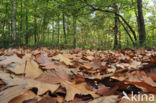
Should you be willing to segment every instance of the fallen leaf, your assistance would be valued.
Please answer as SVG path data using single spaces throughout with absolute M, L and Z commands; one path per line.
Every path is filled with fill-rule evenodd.
M 5 73 L 1 73 L 0 71 L 0 79 L 2 79 L 7 85 L 8 86 L 18 85 L 23 84 L 27 84 L 26 87 L 27 88 L 29 89 L 34 88 L 38 88 L 38 90 L 37 94 L 40 95 L 48 91 L 49 89 L 53 94 L 54 91 L 58 89 L 59 85 L 53 84 L 51 84 L 35 80 L 29 79 L 22 79 L 15 77 L 11 78 L 9 74 Z
M 34 93 L 30 90 L 27 91 L 23 94 L 21 95 L 16 97 L 9 102 L 10 103 L 23 103 L 23 101 L 27 100 L 32 99 L 36 96 L 35 93 Z
M 39 58 L 38 57 L 37 62 L 41 64 L 42 65 L 47 65 L 51 63 L 52 62 L 50 58 L 47 57 L 49 56 L 41 54 Z
M 100 97 L 94 100 L 89 102 L 90 103 L 117 103 L 117 100 L 118 96 L 114 95 L 110 95 L 112 96 L 106 96 Z
M 7 69 L 15 73 L 16 74 L 25 74 L 25 77 L 35 78 L 39 76 L 43 73 L 42 71 L 39 67 L 37 63 L 30 58 L 32 57 L 25 55 L 27 56 L 24 56 L 21 62 L 22 63 L 15 66 L 16 67 L 12 66 L 15 64 L 13 64 L 9 66 L 8 67 Z
M 70 101 L 74 99 L 75 95 L 78 94 L 85 95 L 90 94 L 94 97 L 98 97 L 99 96 L 94 93 L 96 92 L 91 91 L 86 89 L 86 83 L 75 84 L 75 83 L 70 82 L 70 78 L 66 73 L 65 71 L 61 71 L 57 70 L 59 71 L 50 72 L 49 75 L 53 77 L 52 78 L 55 80 L 51 81 L 52 84 L 53 83 L 57 82 L 56 81 L 60 83 L 62 86 L 66 88 L 66 95 L 65 99 L 66 101 Z M 50 82 L 49 80 L 48 82 L 46 79 L 46 82 L 50 83 Z M 43 79 L 42 82 L 44 81 Z
M 57 96 L 57 102 L 59 103 L 63 103 L 64 102 L 64 98 L 61 96 Z
M 58 60 L 61 62 L 65 63 L 67 65 L 73 65 L 72 61 L 63 55 L 61 54 L 56 55 L 58 56 L 53 57 L 53 59 Z
M 84 59 L 91 61 L 94 59 L 94 56 L 85 56 Z
M 1 92 L 0 93 L 0 103 L 7 103 L 14 98 L 18 96 L 23 94 L 23 93 L 28 89 L 24 87 L 27 85 L 23 84 L 20 84 L 20 85 L 12 87 L 9 88 Z
M 6 66 L 12 63 L 16 63 L 21 64 L 22 62 L 21 63 L 22 59 L 20 58 L 15 54 L 12 56 L 5 56 L 6 59 L 2 60 L 1 62 L 0 60 L 0 65 L 5 66 Z
M 43 97 L 44 98 L 37 102 L 38 103 L 57 103 L 57 98 L 55 97 L 51 97 L 48 95 L 47 95 Z
M 97 94 L 107 96 L 111 95 L 120 87 L 116 86 L 112 88 L 109 88 L 101 84 L 99 84 L 98 87 L 97 92 L 96 90 Z
M 92 69 L 92 67 L 85 65 L 83 65 L 79 68 L 84 69 Z

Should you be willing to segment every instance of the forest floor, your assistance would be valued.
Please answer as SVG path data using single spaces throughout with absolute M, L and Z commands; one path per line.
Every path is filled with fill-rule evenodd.
M 139 103 L 156 103 L 156 49 L 138 49 L 116 50 L 97 51 L 95 50 L 83 50 L 79 49 L 69 50 L 57 50 L 46 48 L 39 48 L 34 50 L 30 49 L 24 49 L 20 48 L 18 49 L 0 49 L 0 103 Z

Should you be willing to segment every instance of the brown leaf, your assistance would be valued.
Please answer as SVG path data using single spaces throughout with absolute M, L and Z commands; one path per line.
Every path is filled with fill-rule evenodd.
M 99 86 L 98 84 L 97 94 L 107 96 L 112 95 L 118 88 L 118 86 L 112 87 L 114 88 L 109 88 L 101 84 Z
M 118 96 L 114 95 L 110 95 L 112 96 L 106 96 L 100 97 L 94 100 L 89 102 L 90 103 L 117 103 L 117 100 Z
M 21 60 L 23 59 L 19 58 L 15 53 L 13 56 L 5 56 L 6 59 L 5 59 L 1 61 L 0 60 L 0 65 L 5 66 L 6 66 L 12 63 L 21 63 Z
M 36 96 L 35 93 L 34 93 L 30 90 L 27 91 L 23 94 L 11 100 L 9 103 L 23 103 L 23 101 L 27 100 L 32 99 Z
M 43 65 L 43 63 L 41 66 L 45 66 L 41 69 L 53 69 L 64 68 L 68 67 L 64 64 L 62 63 L 50 62 L 52 63 L 46 64 Z
M 25 74 L 26 77 L 35 78 L 39 76 L 43 73 L 42 71 L 39 67 L 37 63 L 31 59 L 31 57 L 26 55 L 26 57 L 25 55 L 21 62 L 21 64 L 18 64 L 14 67 L 12 66 L 13 64 L 9 66 L 8 67 L 7 69 L 15 73 L 16 74 Z
M 79 68 L 84 69 L 92 69 L 92 67 L 85 65 L 83 65 Z
M 23 84 L 21 84 L 18 86 L 11 87 L 1 92 L 0 93 L 0 103 L 7 103 L 12 99 L 18 96 L 23 94 L 23 93 L 28 89 L 24 87 L 27 85 Z
M 141 87 L 145 89 L 150 92 L 155 93 L 156 93 L 156 87 L 154 87 L 142 81 L 143 82 L 135 82 L 125 81 L 128 83 L 135 85 L 139 87 Z
M 47 65 L 51 63 L 53 61 L 49 60 L 51 59 L 47 57 L 49 56 L 41 54 L 39 58 L 38 57 L 37 62 L 41 64 L 42 65 Z
M 57 102 L 59 103 L 63 103 L 64 102 L 64 98 L 61 96 L 57 96 Z
M 87 60 L 92 61 L 94 58 L 94 56 L 85 56 L 84 59 Z
M 43 96 L 45 97 L 38 102 L 36 103 L 57 103 L 57 98 L 55 97 L 50 97 L 49 95 L 45 95 L 47 96 Z
M 61 54 L 56 55 L 58 56 L 53 57 L 53 59 L 58 60 L 61 62 L 65 63 L 67 65 L 73 65 L 72 61 L 63 55 Z
M 31 88 L 36 88 L 34 87 L 38 88 L 38 95 L 40 95 L 48 91 L 49 89 L 53 94 L 54 91 L 58 89 L 59 85 L 46 83 L 35 80 L 29 79 L 21 79 L 16 77 L 12 78 L 11 78 L 9 74 L 5 73 L 1 73 L 0 71 L 0 79 L 2 79 L 7 85 L 8 86 L 18 85 L 23 84 L 27 84 L 26 87 L 26 88 L 30 89 Z
M 53 76 L 53 80 L 54 79 L 60 83 L 61 83 L 62 86 L 66 88 L 66 95 L 65 100 L 68 101 L 73 100 L 75 95 L 77 94 L 81 94 L 85 95 L 90 94 L 94 97 L 98 97 L 97 96 L 95 93 L 95 92 L 87 90 L 86 87 L 86 83 L 75 84 L 75 83 L 70 82 L 70 78 L 66 73 L 65 71 L 58 71 L 60 70 L 56 71 L 55 73 L 55 71 L 48 74 Z

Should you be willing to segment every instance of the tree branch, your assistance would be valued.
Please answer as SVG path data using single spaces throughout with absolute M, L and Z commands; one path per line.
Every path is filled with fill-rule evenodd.
M 124 18 L 124 17 L 117 13 L 113 11 L 100 9 L 100 8 L 95 7 L 87 2 L 87 0 L 84 0 L 85 3 L 95 11 L 99 11 L 108 13 L 112 13 L 120 17 L 122 20 L 128 27 L 132 33 L 135 40 L 137 40 L 137 38 L 135 32 L 132 28 Z
M 124 25 L 120 19 L 119 20 L 119 21 L 128 35 L 133 45 L 134 47 L 135 45 L 135 44 L 130 34 L 127 29 Z

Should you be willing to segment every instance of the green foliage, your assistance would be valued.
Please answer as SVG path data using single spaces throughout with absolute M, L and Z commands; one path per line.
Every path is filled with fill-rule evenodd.
M 76 43 L 78 47 L 85 49 L 112 49 L 114 44 L 114 24 L 115 26 L 114 19 L 115 15 L 112 13 L 103 12 L 94 10 L 85 3 L 84 0 L 16 0 L 17 4 L 16 19 L 16 30 L 17 34 L 16 41 L 18 42 L 17 46 L 23 45 L 32 46 L 50 46 L 54 48 L 72 48 L 74 39 L 74 26 L 73 21 L 74 23 L 73 17 L 76 17 Z M 138 37 L 138 32 L 136 16 L 137 10 L 136 0 L 87 0 L 89 4 L 97 8 L 104 10 L 114 11 L 114 4 L 117 4 L 119 10 L 119 14 L 121 14 L 134 30 Z M 11 0 L 1 0 L 0 3 L 0 47 L 9 47 L 13 46 L 12 26 L 11 21 L 12 23 L 12 7 Z M 143 0 L 143 10 L 145 18 L 146 29 L 147 35 L 146 43 L 141 46 L 146 46 L 151 47 L 156 45 L 156 18 L 155 20 L 156 11 L 153 5 L 156 5 L 155 0 Z M 121 36 L 118 35 L 118 41 L 120 41 L 121 48 L 133 47 L 133 45 L 122 25 L 119 22 L 118 27 Z M 26 5 L 28 5 L 28 26 L 27 28 L 26 21 Z M 29 43 L 25 45 L 25 36 L 28 35 Z M 136 46 L 140 46 L 139 41 L 135 41 Z M 63 25 L 63 14 L 66 17 Z M 151 6 L 149 2 L 154 2 Z M 128 30 L 132 36 L 132 34 L 129 29 Z M 58 39 L 58 31 L 60 35 Z M 59 21 L 57 20 L 59 15 Z M 58 27 L 58 21 L 60 25 Z M 36 42 L 34 41 L 36 37 Z M 57 43 L 59 39 L 59 44 Z

